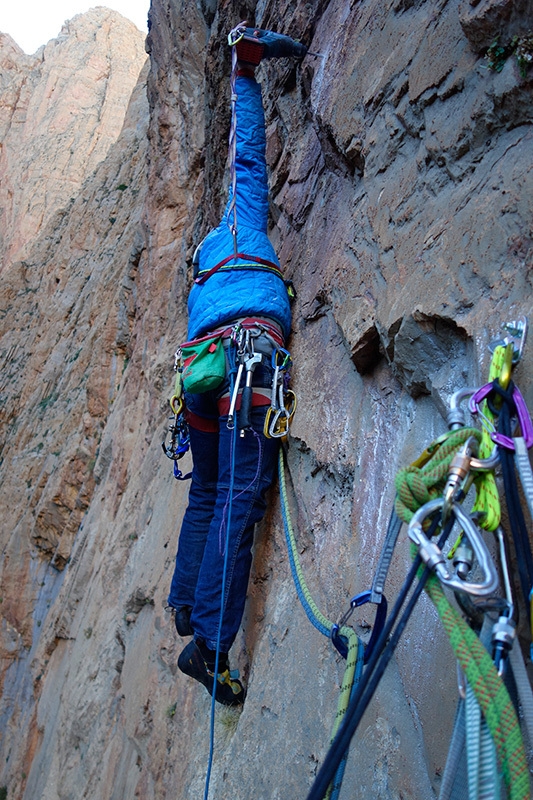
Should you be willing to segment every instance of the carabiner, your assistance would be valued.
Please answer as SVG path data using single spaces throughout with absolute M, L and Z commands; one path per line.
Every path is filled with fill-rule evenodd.
M 423 529 L 423 522 L 435 512 L 444 508 L 444 498 L 438 498 L 427 503 L 415 512 L 409 524 L 408 531 L 409 536 L 419 549 L 419 554 L 422 560 L 437 576 L 442 583 L 453 590 L 477 596 L 486 596 L 492 594 L 498 586 L 498 577 L 496 569 L 483 538 L 470 517 L 457 502 L 452 502 L 451 511 L 471 544 L 479 564 L 485 576 L 485 580 L 480 583 L 469 582 L 461 580 L 458 576 L 453 576 L 448 569 L 444 555 L 435 543 L 428 539 Z
M 184 402 L 183 397 L 178 396 L 174 394 L 169 401 L 171 409 L 176 416 L 182 413 L 184 409 Z
M 470 397 L 475 394 L 476 390 L 477 389 L 465 387 L 454 392 L 451 396 L 449 402 L 449 411 L 447 415 L 447 422 L 448 426 L 451 430 L 455 430 L 466 426 L 466 420 L 464 412 L 461 407 L 461 403 L 465 398 Z
M 280 386 L 280 403 L 282 407 L 277 410 L 269 407 L 265 421 L 265 435 L 269 438 L 282 438 L 288 435 L 289 427 L 296 409 L 297 401 L 295 393 L 289 389 L 283 398 L 283 388 Z M 284 405 L 287 399 L 289 400 L 288 408 Z
M 177 480 L 185 480 L 191 478 L 193 472 L 190 472 L 184 476 L 178 466 L 178 461 L 186 454 L 190 447 L 189 427 L 183 412 L 185 407 L 182 398 L 175 395 L 170 400 L 171 409 L 175 412 L 164 438 L 162 445 L 162 449 L 166 456 L 174 462 L 173 472 L 174 476 Z M 170 433 L 170 443 L 166 443 Z
M 513 386 L 512 393 L 523 438 L 528 449 L 533 445 L 533 424 L 524 399 L 517 387 Z M 480 403 L 488 396 L 493 389 L 493 383 L 488 383 L 482 387 L 470 398 L 469 405 L 470 410 L 474 414 L 478 413 L 483 416 L 479 408 Z M 515 449 L 513 439 L 494 431 L 490 434 L 492 439 L 496 444 L 512 451 Z
M 489 344 L 489 349 L 493 352 L 497 346 L 505 346 L 512 344 L 513 349 L 512 354 L 512 364 L 516 365 L 521 360 L 527 336 L 528 328 L 528 320 L 525 315 L 516 320 L 501 324 L 501 328 L 506 331 L 508 335 L 502 340 L 495 340 Z
M 460 404 L 465 399 L 475 394 L 477 390 L 473 388 L 464 388 L 455 392 L 450 399 L 450 409 L 447 416 L 447 424 L 452 431 L 464 427 L 466 423 L 465 416 Z M 499 457 L 496 444 L 489 457 L 482 459 L 472 456 L 470 460 L 470 468 L 475 471 L 485 472 L 494 470 L 499 462 Z M 483 418 L 485 425 L 489 430 L 490 435 L 494 432 L 494 427 L 490 422 L 487 417 L 479 412 Z
M 443 521 L 447 520 L 452 506 L 453 502 L 458 500 L 461 490 L 466 488 L 471 466 L 472 453 L 478 451 L 478 444 L 477 439 L 471 435 L 457 452 L 450 463 L 447 480 L 443 492 L 443 498 L 442 517 Z
M 347 612 L 343 615 L 337 624 L 333 625 L 330 634 L 332 642 L 343 658 L 347 658 L 347 647 L 343 638 L 340 634 L 341 628 L 345 625 L 355 609 L 367 603 L 371 602 L 372 590 L 366 590 L 353 597 L 350 603 L 350 607 Z M 380 601 L 377 605 L 376 615 L 372 632 L 369 641 L 364 650 L 364 663 L 367 663 L 373 651 L 375 644 L 383 629 L 385 622 L 387 611 L 387 600 L 383 594 Z
M 272 368 L 274 369 L 277 367 L 279 371 L 284 371 L 289 370 L 292 364 L 292 360 L 290 352 L 284 348 L 278 346 L 272 353 Z M 278 363 L 278 357 L 280 354 L 283 355 L 283 359 L 281 363 Z
M 510 573 L 505 544 L 505 535 L 501 525 L 496 529 L 495 533 L 498 543 L 500 557 L 500 561 L 506 600 L 507 604 L 507 615 L 511 618 L 514 614 L 514 602 L 512 592 Z
M 268 412 L 274 412 L 273 417 L 271 413 L 267 413 L 267 416 L 270 421 L 268 427 L 268 438 L 282 438 L 286 436 L 288 432 L 289 416 L 285 409 L 280 409 L 276 410 L 269 408 Z
M 246 24 L 246 20 L 241 22 L 233 29 L 229 33 L 227 38 L 228 40 L 228 45 L 231 47 L 235 46 L 243 37 L 245 33 Z

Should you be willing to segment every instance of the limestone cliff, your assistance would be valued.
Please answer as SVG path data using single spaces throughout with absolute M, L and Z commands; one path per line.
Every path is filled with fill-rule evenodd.
M 23 259 L 37 235 L 59 209 L 67 208 L 79 193 L 82 184 L 104 158 L 121 130 L 129 98 L 146 57 L 143 37 L 134 25 L 117 13 L 101 7 L 75 17 L 64 25 L 58 37 L 39 49 L 34 56 L 26 56 L 7 35 L 0 35 L 1 95 L 0 126 L 0 259 L 4 266 L 13 261 Z
M 298 293 L 290 345 L 299 404 L 290 439 L 289 466 L 298 491 L 300 550 L 312 593 L 328 618 L 339 619 L 354 594 L 370 586 L 394 493 L 393 475 L 447 428 L 442 413 L 452 390 L 485 380 L 490 356 L 486 347 L 504 321 L 532 313 L 532 74 L 511 56 L 489 70 L 491 42 L 527 35 L 532 3 L 523 0 L 392 0 L 201 3 L 152 0 L 149 71 L 136 85 L 120 137 L 97 166 L 88 163 L 67 207 L 61 195 L 29 244 L 22 217 L 13 217 L 24 259 L 8 263 L 1 283 L 2 443 L 0 511 L 2 522 L 2 679 L 0 783 L 10 800 L 49 798 L 194 798 L 203 796 L 211 705 L 207 693 L 175 670 L 181 643 L 164 608 L 187 487 L 175 481 L 162 451 L 175 345 L 184 338 L 192 249 L 213 223 L 223 206 L 229 94 L 229 57 L 224 34 L 242 18 L 301 38 L 315 54 L 297 66 L 282 60 L 260 66 L 268 126 L 272 240 Z M 310 626 L 297 601 L 287 562 L 277 492 L 271 492 L 271 510 L 259 530 L 245 623 L 232 655 L 249 688 L 242 713 L 218 709 L 211 797 L 304 798 L 328 747 L 343 664 L 331 645 Z M 341 798 L 431 798 L 438 792 L 456 697 L 455 666 L 432 605 L 424 598 L 352 745 Z M 409 566 L 409 549 L 404 531 L 386 590 L 392 600 Z M 4 78 L 6 104 L 0 108 L 2 132 L 12 124 L 9 110 L 23 93 L 20 77 Z M 533 402 L 531 342 L 516 375 L 526 399 Z M 367 606 L 351 619 L 362 636 L 374 618 Z M 20 63 L 24 57 L 4 39 L 2 63 Z M 55 156 L 42 179 L 54 184 Z M 17 183 L 2 149 L 2 170 Z

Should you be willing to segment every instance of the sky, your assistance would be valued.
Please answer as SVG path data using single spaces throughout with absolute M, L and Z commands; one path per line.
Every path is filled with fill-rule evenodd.
M 26 53 L 31 55 L 41 46 L 58 35 L 64 22 L 77 14 L 85 12 L 98 5 L 104 6 L 117 11 L 135 23 L 141 31 L 147 32 L 147 17 L 150 0 L 96 0 L 92 2 L 88 0 L 0 0 L 0 32 L 9 34 Z

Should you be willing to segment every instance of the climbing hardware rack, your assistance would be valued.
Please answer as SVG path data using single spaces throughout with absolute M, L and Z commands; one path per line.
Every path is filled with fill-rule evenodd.
M 503 325 L 506 336 L 494 343 L 488 384 L 476 389 L 462 388 L 451 397 L 447 432 L 431 443 L 414 463 L 398 472 L 395 483 L 396 497 L 378 567 L 371 589 L 356 596 L 337 624 L 332 624 L 318 615 L 303 582 L 287 508 L 283 458 L 280 454 L 280 482 L 283 516 L 296 590 L 310 620 L 350 659 L 349 615 L 363 602 L 375 602 L 379 611 L 366 655 L 361 659 L 363 645 L 357 641 L 358 662 L 367 664 L 357 678 L 323 764 L 306 800 L 320 800 L 339 788 L 339 778 L 353 736 L 391 658 L 421 593 L 425 591 L 433 602 L 458 663 L 461 677 L 458 709 L 448 760 L 442 779 L 439 800 L 501 797 L 500 786 L 510 800 L 524 800 L 530 797 L 529 771 L 517 710 L 506 685 L 506 676 L 512 673 L 518 693 L 518 706 L 530 739 L 533 735 L 533 695 L 516 635 L 516 606 L 507 554 L 508 543 L 501 524 L 500 499 L 494 472 L 501 467 L 509 522 L 518 559 L 522 602 L 530 613 L 533 594 L 533 558 L 518 488 L 517 473 L 530 515 L 533 511 L 533 476 L 527 452 L 533 443 L 533 425 L 522 394 L 511 379 L 512 371 L 522 356 L 527 330 L 526 318 Z M 387 575 L 402 524 L 407 524 L 413 562 L 389 615 L 384 593 Z M 502 590 L 498 590 L 498 571 L 482 532 L 493 532 L 501 563 Z M 466 426 L 463 404 L 466 399 L 474 421 L 481 420 L 481 428 Z M 467 512 L 467 498 L 471 490 L 476 496 L 471 510 Z

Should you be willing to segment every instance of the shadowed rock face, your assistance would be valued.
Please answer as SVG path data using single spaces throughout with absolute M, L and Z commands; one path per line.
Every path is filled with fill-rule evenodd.
M 1 292 L 0 512 L 2 549 L 0 783 L 12 798 L 190 798 L 202 795 L 208 754 L 209 696 L 175 669 L 182 643 L 164 609 L 187 487 L 176 482 L 159 445 L 165 431 L 174 349 L 185 336 L 191 253 L 223 208 L 229 110 L 229 58 L 224 34 L 241 19 L 299 37 L 316 53 L 297 67 L 286 61 L 263 64 L 257 72 L 264 89 L 271 188 L 271 238 L 299 294 L 293 308 L 293 385 L 299 398 L 288 458 L 299 505 L 294 511 L 304 571 L 318 606 L 329 619 L 338 620 L 354 594 L 370 587 L 394 495 L 393 476 L 447 428 L 443 416 L 451 391 L 486 381 L 490 356 L 487 343 L 500 335 L 500 323 L 531 313 L 533 252 L 532 117 L 531 71 L 524 79 L 512 55 L 498 72 L 488 69 L 484 53 L 498 33 L 503 42 L 525 33 L 529 5 L 509 2 L 349 2 L 197 4 L 153 0 L 149 38 L 150 70 L 120 102 L 131 101 L 120 137 L 78 167 L 78 184 L 62 194 L 68 162 L 55 137 L 25 163 L 34 180 L 25 201 L 3 200 L 0 222 L 4 251 L 20 255 L 4 264 Z M 306 620 L 292 585 L 275 489 L 268 516 L 259 528 L 246 617 L 232 656 L 249 688 L 243 713 L 217 709 L 212 795 L 221 798 L 304 798 L 327 749 L 344 666 L 334 649 Z M 342 797 L 429 798 L 437 794 L 455 710 L 456 667 L 431 603 L 424 597 L 352 745 Z M 10 137 L 28 109 L 44 104 L 48 83 L 39 84 L 48 52 L 72 53 L 74 22 L 57 39 L 31 58 L 2 38 L 2 97 L 11 98 L 0 109 L 2 192 L 26 192 Z M 99 38 L 110 18 L 101 10 L 75 19 L 93 33 L 93 54 L 82 61 L 98 65 L 113 46 L 115 23 Z M 389 576 L 386 595 L 393 601 L 411 562 L 404 529 Z M 527 400 L 533 401 L 531 357 L 528 346 L 515 378 Z M 97 86 L 99 81 L 67 74 L 58 60 L 66 97 L 79 84 Z M 364 637 L 375 612 L 365 605 L 350 620 Z M 48 190 L 51 201 L 40 219 L 32 213 Z M 46 119 L 63 119 L 54 100 Z

